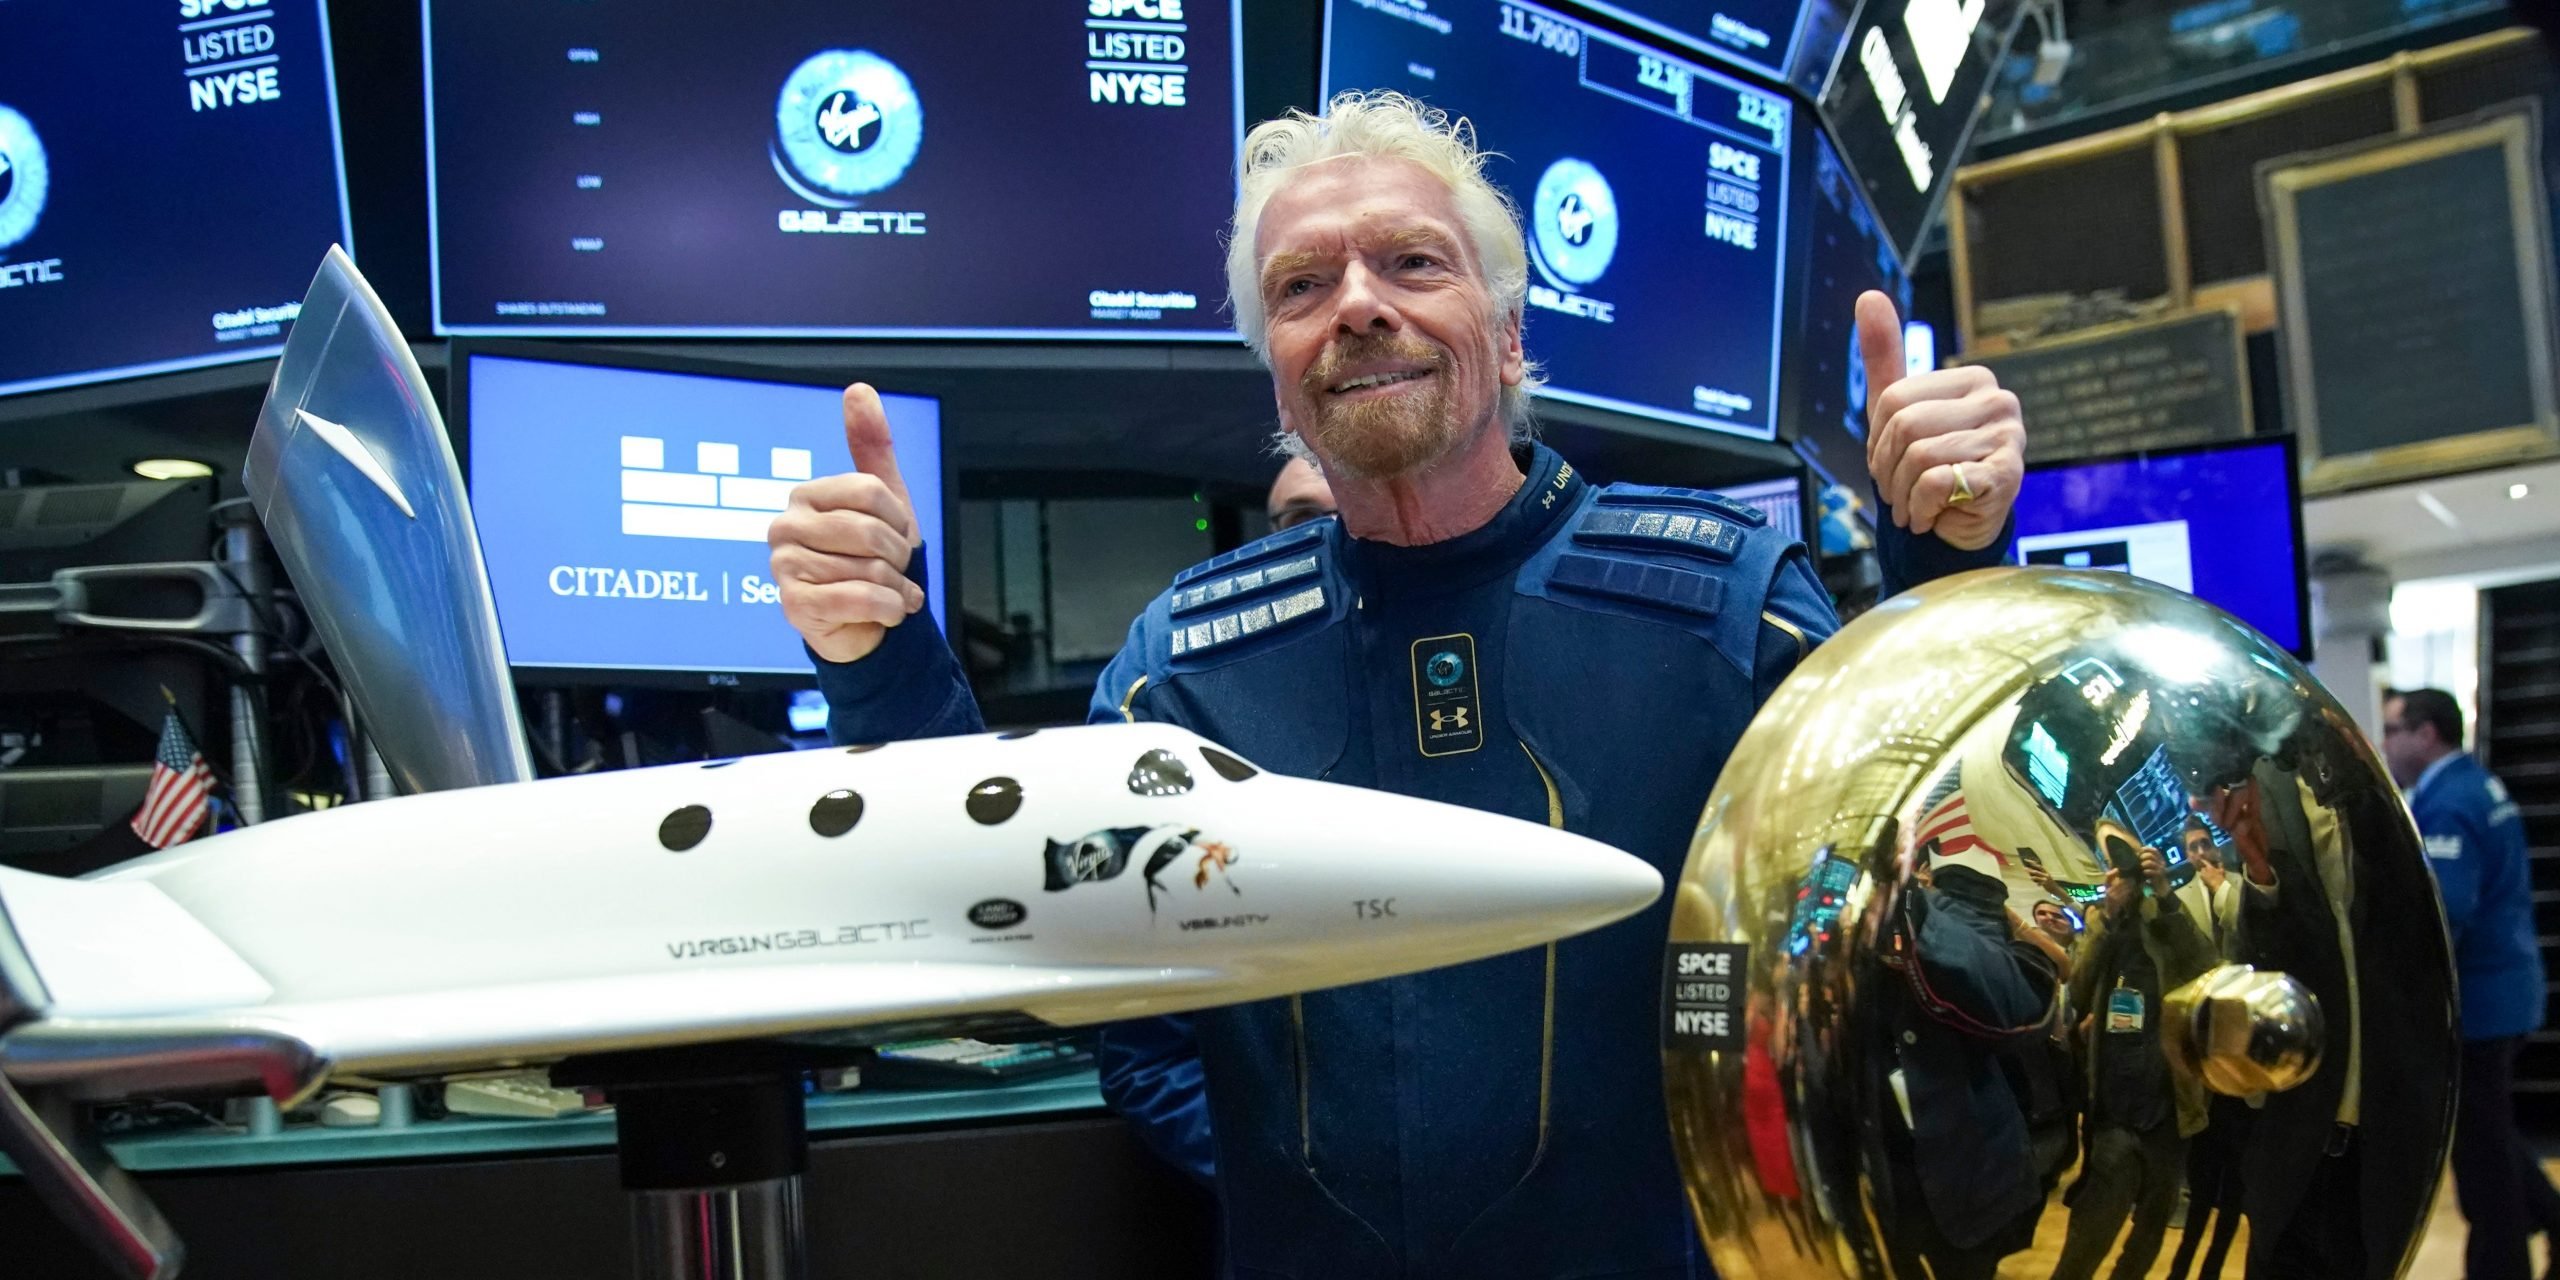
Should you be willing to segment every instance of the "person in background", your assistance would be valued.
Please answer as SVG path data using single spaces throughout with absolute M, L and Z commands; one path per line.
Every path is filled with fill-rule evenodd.
M 2186 1280 L 2202 1247 L 2202 1267 L 2196 1274 L 2206 1280 L 2218 1277 L 2242 1217 L 2242 1164 L 2253 1114 L 2247 1101 L 2216 1094 L 2207 1100 L 2207 1126 L 2190 1141 L 2185 1176 L 2189 1199 L 2180 1241 L 2168 1272 L 2169 1280 Z M 2177 890 L 2182 906 L 2211 938 L 2217 963 L 2232 960 L 2238 947 L 2243 891 L 2239 880 L 2228 873 L 2221 850 L 2201 816 L 2190 815 L 2180 837 L 2187 862 L 2196 868 L 2195 876 Z
M 2465 1259 L 2467 1280 L 2526 1280 L 2529 1273 L 2528 1235 L 2560 1227 L 2560 1199 L 2517 1131 L 2512 1104 L 2513 1061 L 2526 1036 L 2541 1027 L 2546 987 L 2536 934 L 2523 821 L 2502 783 L 2464 749 L 2463 715 L 2452 695 L 2437 689 L 2390 690 L 2384 699 L 2382 751 L 2394 779 L 2405 790 L 2431 868 L 2437 876 L 2456 967 L 2463 1041 L 2452 1163 L 2458 1201 L 2469 1228 Z
M 2175 1078 L 2160 1042 L 2159 1023 L 2165 994 L 2202 974 L 2216 962 L 2211 943 L 2190 919 L 2168 884 L 2165 862 L 2156 849 L 2143 847 L 2126 860 L 2111 850 L 2110 863 L 2133 862 L 2139 878 L 2110 866 L 2102 908 L 2090 920 L 2089 933 L 2069 984 L 2074 1012 L 2084 1017 L 2089 1072 L 2086 1151 L 2081 1175 L 2066 1197 L 2072 1214 L 2053 1280 L 2091 1280 L 2130 1214 L 2133 1224 L 2110 1274 L 2116 1280 L 2139 1280 L 2150 1272 L 2177 1200 L 2188 1138 L 2205 1125 L 2201 1083 Z
M 2237 941 L 2242 902 L 2240 885 L 2227 872 L 2222 853 L 2201 816 L 2189 815 L 2180 838 L 2187 863 L 2197 869 L 2193 877 L 2177 891 L 2189 915 L 2214 943 L 2218 959 L 2230 959 Z
M 1273 482 L 1266 499 L 1266 511 L 1271 531 L 1279 532 L 1337 513 L 1334 496 L 1323 474 L 1309 458 L 1292 457 L 1282 467 Z
M 2051 901 L 2037 901 L 2031 908 L 2032 923 L 2067 953 L 2077 944 L 2078 929 L 2072 916 L 2062 904 Z

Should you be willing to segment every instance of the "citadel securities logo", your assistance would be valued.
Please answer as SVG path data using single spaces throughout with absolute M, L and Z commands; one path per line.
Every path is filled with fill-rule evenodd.
M 788 75 L 778 98 L 772 156 L 777 175 L 798 194 L 815 203 L 837 209 L 849 208 L 858 198 L 887 189 L 901 179 L 921 149 L 924 112 L 912 82 L 898 66 L 867 50 L 828 50 L 806 59 Z
M 1609 323 L 1614 321 L 1614 304 L 1577 295 L 1601 278 L 1611 264 L 1619 239 L 1619 213 L 1613 190 L 1597 168 L 1580 159 L 1566 158 L 1553 162 L 1541 176 L 1534 193 L 1531 210 L 1533 261 L 1552 287 L 1532 285 L 1529 301 L 1534 306 Z
M 22 242 L 33 231 L 44 208 L 49 188 L 49 168 L 44 148 L 30 121 L 16 110 L 0 104 L 0 251 Z
M 779 447 L 768 450 L 769 479 L 742 475 L 741 448 L 733 442 L 696 442 L 692 471 L 669 468 L 664 437 L 620 436 L 620 530 L 625 536 L 762 543 L 773 518 L 787 507 L 792 487 L 811 477 L 815 458 L 811 450 Z M 556 565 L 548 572 L 547 586 L 554 595 L 699 603 L 712 599 L 697 570 Z M 749 574 L 739 582 L 738 602 L 750 605 L 779 604 L 779 585 Z

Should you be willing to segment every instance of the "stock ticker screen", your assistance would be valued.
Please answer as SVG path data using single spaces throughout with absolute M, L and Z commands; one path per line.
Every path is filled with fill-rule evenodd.
M 1584 0 L 1584 6 L 1700 52 L 1781 80 L 1789 74 L 1796 34 L 1807 7 L 1806 0 L 1711 0 L 1703 5 L 1695 0 Z
M 1509 0 L 1438 0 L 1427 10 L 1391 0 L 1329 0 L 1324 90 L 1397 89 L 1471 121 L 1492 157 L 1487 172 L 1512 195 L 1527 225 L 1531 267 L 1525 344 L 1548 369 L 1547 397 L 1762 439 L 1774 436 L 1781 270 L 1785 244 L 1791 117 L 1789 100 L 1541 7 Z
M 325 18 L 320 0 L 170 0 L 149 6 L 76 0 L 10 0 L 0 4 L 0 395 L 268 356 L 277 352 L 326 249 L 349 240 Z
M 1241 127 L 1237 0 L 993 0 L 971 5 L 861 5 L 795 0 L 714 9 L 655 0 L 605 7 L 571 0 L 427 0 L 431 247 L 436 329 L 446 333 L 1229 338 L 1220 235 L 1231 212 Z

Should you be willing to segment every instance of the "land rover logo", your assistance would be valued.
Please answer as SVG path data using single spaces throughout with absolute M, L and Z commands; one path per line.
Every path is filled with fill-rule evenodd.
M 999 930 L 1010 928 L 1021 923 L 1028 914 L 1022 903 L 1010 899 L 994 898 L 976 903 L 966 914 L 971 923 L 984 929 Z

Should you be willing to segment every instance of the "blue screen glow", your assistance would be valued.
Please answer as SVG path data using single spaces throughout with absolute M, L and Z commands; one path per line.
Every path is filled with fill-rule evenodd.
M 811 668 L 798 635 L 783 618 L 772 580 L 764 531 L 799 481 L 851 469 L 844 442 L 840 392 L 830 387 L 523 359 L 474 352 L 467 356 L 469 456 L 475 518 L 509 660 L 522 667 L 800 674 Z M 940 623 L 945 548 L 939 401 L 922 396 L 882 395 L 926 550 L 929 605 Z
M 2017 562 L 2129 572 L 2195 594 L 2252 626 L 2285 649 L 2299 653 L 2306 648 L 2301 586 L 2304 561 L 2295 526 L 2298 503 L 2291 473 L 2292 453 L 2280 439 L 2154 453 L 2129 459 L 2050 464 L 2031 467 L 2016 506 Z

